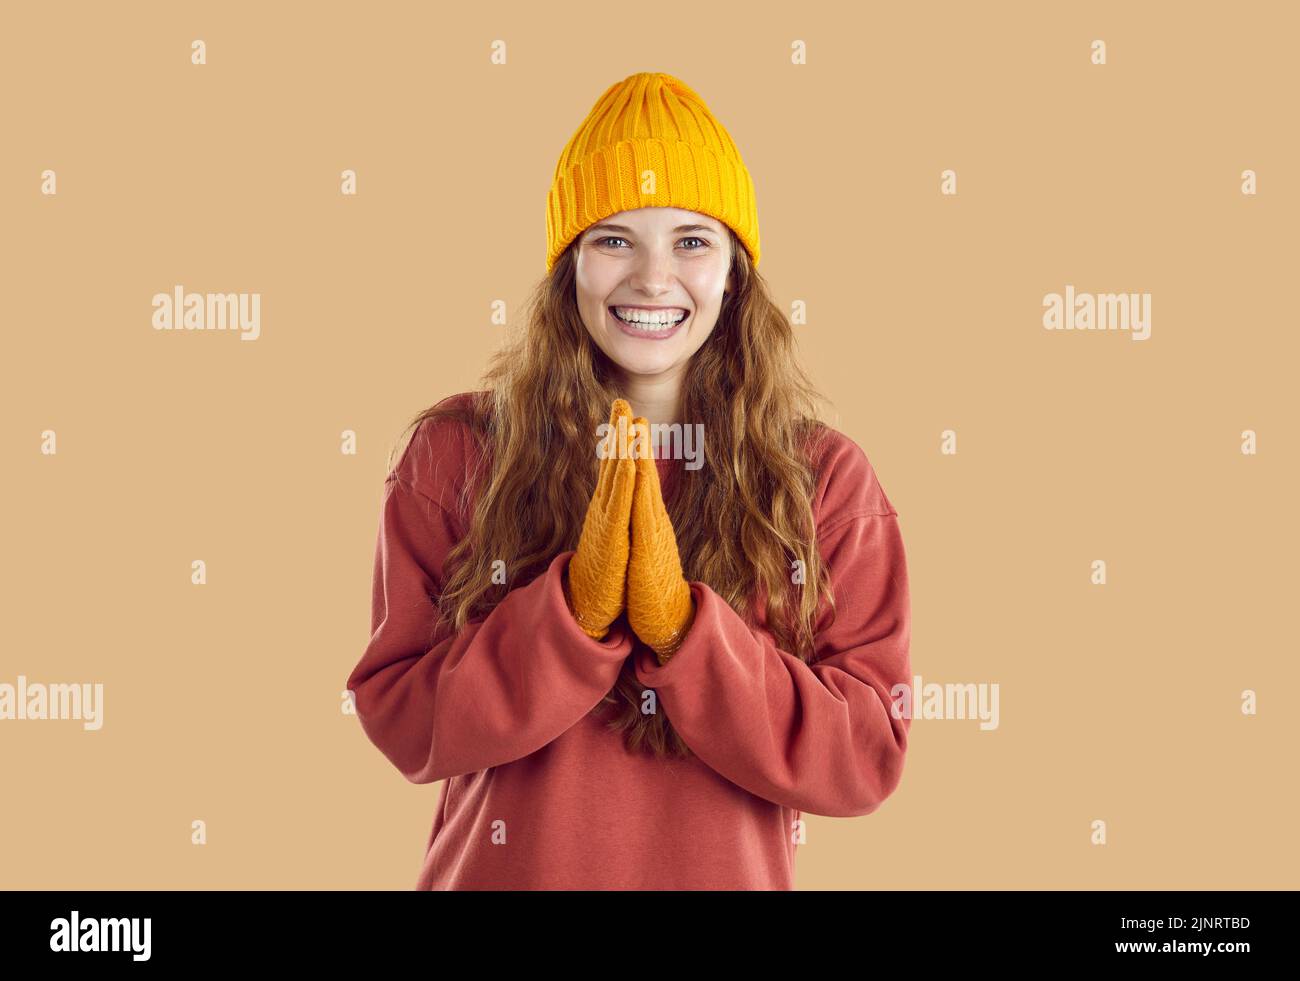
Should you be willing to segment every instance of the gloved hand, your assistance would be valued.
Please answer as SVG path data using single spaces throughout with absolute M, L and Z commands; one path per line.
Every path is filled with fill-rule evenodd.
M 569 563 L 563 588 L 569 607 L 583 632 L 595 639 L 604 639 L 611 624 L 624 609 L 626 598 L 626 578 L 630 547 L 630 518 L 637 468 L 630 451 L 633 419 L 630 404 L 622 398 L 613 401 L 604 457 L 599 464 L 597 484 L 587 510 L 577 549 Z
M 638 416 L 633 422 L 639 434 L 634 438 L 636 477 L 631 519 L 631 546 L 627 574 L 627 607 L 629 624 L 640 639 L 654 650 L 661 665 L 667 662 L 680 646 L 694 617 L 695 609 L 690 587 L 684 576 L 676 539 L 663 499 L 651 442 L 648 420 Z

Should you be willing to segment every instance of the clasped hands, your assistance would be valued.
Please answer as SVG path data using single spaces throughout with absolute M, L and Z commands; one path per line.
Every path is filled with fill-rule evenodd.
M 678 650 L 695 615 L 693 598 L 682 568 L 676 539 L 663 499 L 646 418 L 632 416 L 630 404 L 622 398 L 614 400 L 596 487 L 590 502 L 576 551 L 570 561 L 564 585 L 566 600 L 584 634 L 602 640 L 615 619 L 626 608 L 630 627 L 656 654 L 661 666 Z

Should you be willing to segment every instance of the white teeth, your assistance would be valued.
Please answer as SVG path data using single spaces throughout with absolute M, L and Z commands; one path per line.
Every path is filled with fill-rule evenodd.
M 616 316 L 625 322 L 645 329 L 656 330 L 665 330 L 680 323 L 688 315 L 683 311 L 660 311 L 656 312 L 626 308 L 614 307 L 613 311 Z

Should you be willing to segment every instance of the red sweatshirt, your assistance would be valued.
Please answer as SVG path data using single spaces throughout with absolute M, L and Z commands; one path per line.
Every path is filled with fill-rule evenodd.
M 791 889 L 803 813 L 850 818 L 873 813 L 901 782 L 910 720 L 893 717 L 891 687 L 911 683 L 909 585 L 898 519 L 866 456 L 852 440 L 833 429 L 822 456 L 814 505 L 819 543 L 838 605 L 832 625 L 824 601 L 816 630 L 816 658 L 811 665 L 776 647 L 760 609 L 753 629 L 704 581 L 690 582 L 697 613 L 680 650 L 663 667 L 620 617 L 604 642 L 585 636 L 567 608 L 561 581 L 573 552 L 558 553 L 541 575 L 512 589 L 493 610 L 454 635 L 445 622 L 434 629 L 447 552 L 466 532 L 455 501 L 475 448 L 466 426 L 446 419 L 423 422 L 395 469 L 386 481 L 375 557 L 371 640 L 347 681 L 365 734 L 410 782 L 443 782 L 416 889 Z M 629 655 L 636 674 L 696 756 L 667 760 L 625 749 L 622 735 L 590 712 L 615 683 Z M 665 496 L 684 461 L 658 460 Z

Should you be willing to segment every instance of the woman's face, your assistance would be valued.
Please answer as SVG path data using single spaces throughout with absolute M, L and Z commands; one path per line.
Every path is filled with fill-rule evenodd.
M 725 224 L 697 212 L 667 207 L 645 207 L 618 213 L 586 229 L 579 238 L 576 265 L 577 303 L 585 326 L 600 349 L 629 375 L 657 376 L 679 372 L 712 332 L 720 312 L 724 290 L 730 290 L 731 240 Z M 654 322 L 635 324 L 620 320 L 615 310 L 629 318 Z

